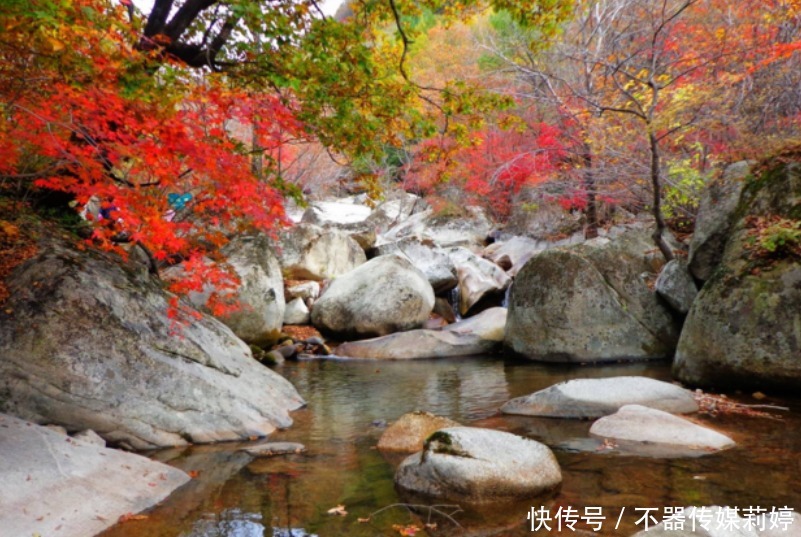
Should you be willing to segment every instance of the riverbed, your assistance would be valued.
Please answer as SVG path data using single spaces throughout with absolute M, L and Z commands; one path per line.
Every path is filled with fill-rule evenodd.
M 580 518 L 573 528 L 603 535 L 629 535 L 645 527 L 645 515 L 661 520 L 666 507 L 716 505 L 749 508 L 801 508 L 801 400 L 787 397 L 756 400 L 751 394 L 728 394 L 737 401 L 789 406 L 790 412 L 776 412 L 782 419 L 738 415 L 696 416 L 697 420 L 731 436 L 739 444 L 729 451 L 692 458 L 639 457 L 624 455 L 587 436 L 591 422 L 498 415 L 497 408 L 506 401 L 568 379 L 639 375 L 670 381 L 669 364 L 662 362 L 592 366 L 562 366 L 488 356 L 406 362 L 359 362 L 323 360 L 290 362 L 275 369 L 295 384 L 309 406 L 292 414 L 296 424 L 271 436 L 269 440 L 301 442 L 307 447 L 307 453 L 255 460 L 236 450 L 244 444 L 224 444 L 157 451 L 147 455 L 193 473 L 194 479 L 144 518 L 120 523 L 103 533 L 103 537 L 325 537 L 401 535 L 400 531 L 418 529 L 417 536 L 484 535 L 514 536 L 550 534 L 547 530 L 531 531 L 530 510 L 568 513 L 573 508 Z M 563 469 L 563 484 L 556 494 L 513 505 L 458 512 L 455 506 L 409 508 L 401 504 L 423 505 L 419 500 L 399 497 L 393 486 L 394 468 L 402 458 L 384 456 L 374 448 L 387 424 L 412 410 L 426 410 L 470 425 L 509 431 L 544 442 L 553 449 Z M 328 514 L 339 505 L 347 515 Z M 547 523 L 557 534 L 557 518 Z M 573 530 L 563 527 L 561 533 L 570 534 Z

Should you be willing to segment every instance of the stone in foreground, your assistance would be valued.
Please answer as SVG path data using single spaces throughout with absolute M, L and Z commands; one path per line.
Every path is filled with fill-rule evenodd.
M 539 442 L 501 431 L 468 427 L 454 427 L 440 430 L 432 434 L 426 441 L 423 451 L 410 456 L 402 462 L 395 475 L 395 483 L 403 491 L 428 497 L 477 504 L 493 503 L 528 498 L 554 490 L 562 481 L 560 468 L 551 450 Z
M 625 405 L 636 404 L 673 413 L 689 413 L 698 411 L 698 407 L 690 391 L 670 383 L 644 377 L 612 377 L 601 379 L 576 379 L 560 383 L 526 396 L 516 398 L 509 401 L 500 408 L 501 412 L 509 414 L 562 418 L 596 418 L 612 414 Z
M 734 441 L 725 435 L 694 423 L 688 420 L 663 411 L 638 405 L 626 405 L 615 414 L 601 418 L 593 424 L 589 431 L 591 435 L 599 438 L 610 439 L 628 444 L 638 444 L 668 448 L 688 449 L 706 453 L 723 450 L 735 446 Z
M 493 352 L 501 347 L 503 341 L 507 310 L 503 308 L 491 308 L 475 316 L 440 329 L 418 329 L 365 340 L 344 343 L 336 349 L 336 354 L 343 357 L 367 359 L 412 359 L 435 358 L 454 356 L 466 356 Z
M 386 451 L 406 452 L 413 453 L 424 448 L 425 439 L 438 430 L 447 428 L 460 426 L 460 424 L 448 418 L 434 415 L 428 412 L 416 411 L 405 414 L 387 428 L 380 438 L 377 445 L 379 450 Z
M 303 444 L 291 442 L 268 442 L 242 448 L 241 450 L 255 457 L 269 457 L 290 454 L 297 454 L 305 452 L 306 448 Z
M 190 476 L 181 471 L 138 455 L 101 447 L 88 442 L 68 438 L 46 428 L 6 415 L 0 415 L 0 534 L 7 536 L 35 536 L 86 537 L 95 535 L 117 522 L 120 516 L 140 512 L 163 500 L 174 490 L 188 481 Z

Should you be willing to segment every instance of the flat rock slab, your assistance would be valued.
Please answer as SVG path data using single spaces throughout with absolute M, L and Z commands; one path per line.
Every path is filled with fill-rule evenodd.
M 601 418 L 593 424 L 589 431 L 591 435 L 600 438 L 609 439 L 626 444 L 623 451 L 628 451 L 632 447 L 643 445 L 649 448 L 657 447 L 683 449 L 704 453 L 714 452 L 733 447 L 736 443 L 727 436 L 688 420 L 663 411 L 638 405 L 628 405 L 623 407 L 615 414 Z
M 116 523 L 123 514 L 140 512 L 163 500 L 174 490 L 191 479 L 186 473 L 138 455 L 98 446 L 91 443 L 69 438 L 46 428 L 0 413 L 0 533 L 4 536 L 32 536 L 89 537 Z
M 428 412 L 418 411 L 405 414 L 387 428 L 380 438 L 377 445 L 378 449 L 384 451 L 407 452 L 412 453 L 423 449 L 425 440 L 433 433 L 441 429 L 452 427 L 458 427 L 460 424 L 448 418 L 434 415 Z
M 629 376 L 598 379 L 576 379 L 557 384 L 529 395 L 512 399 L 500 408 L 502 413 L 547 417 L 588 419 L 613 414 L 625 405 L 635 404 L 657 409 L 672 413 L 689 413 L 698 411 L 698 407 L 690 391 L 670 383 L 644 377 Z
M 305 452 L 306 448 L 303 444 L 290 442 L 268 442 L 244 448 L 240 450 L 256 457 L 269 457 L 290 454 L 297 454 Z
M 403 491 L 423 496 L 475 504 L 486 504 L 534 497 L 554 490 L 562 481 L 561 470 L 551 450 L 541 443 L 506 432 L 470 427 L 455 427 L 440 430 L 428 437 L 423 450 L 409 457 L 402 462 L 395 475 L 395 483 Z
M 442 329 L 417 329 L 359 341 L 348 342 L 337 347 L 336 352 L 338 356 L 351 358 L 391 360 L 396 359 L 418 359 L 473 355 L 489 353 L 499 349 L 503 341 L 507 310 L 499 307 L 486 310 L 475 316 L 447 326 Z

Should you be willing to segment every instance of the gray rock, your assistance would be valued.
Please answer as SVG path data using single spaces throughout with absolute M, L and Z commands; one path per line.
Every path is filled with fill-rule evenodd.
M 285 278 L 295 280 L 314 280 L 319 281 L 336 277 L 349 272 L 366 261 L 364 250 L 346 232 L 336 229 L 326 229 L 310 224 L 299 224 L 281 233 L 280 238 L 279 259 Z
M 502 298 L 506 289 L 511 283 L 511 278 L 498 266 L 491 262 L 476 255 L 464 248 L 451 248 L 447 252 L 456 268 L 459 286 L 459 310 L 461 315 L 466 315 L 471 309 L 482 301 L 491 296 Z
M 399 241 L 382 245 L 377 248 L 379 255 L 397 254 L 407 258 L 416 268 L 423 272 L 434 290 L 435 294 L 443 293 L 455 287 L 458 282 L 454 265 L 447 253 L 441 248 L 430 242 L 421 241 L 415 238 L 408 238 Z
M 307 298 L 315 299 L 319 297 L 321 290 L 319 282 L 311 280 L 293 284 L 286 287 L 285 292 L 286 299 L 289 300 L 296 298 L 308 299 Z
M 514 277 L 531 257 L 546 249 L 548 245 L 542 241 L 537 241 L 528 237 L 513 236 L 501 242 L 497 242 L 487 246 L 484 250 L 483 256 L 502 268 L 510 276 Z
M 667 412 L 639 405 L 627 405 L 622 407 L 614 414 L 600 418 L 590 427 L 590 434 L 596 437 L 610 439 L 627 444 L 629 449 L 632 444 L 663 448 L 684 448 L 704 453 L 709 453 L 733 447 L 735 443 L 732 439 L 722 434 Z
M 288 325 L 305 325 L 310 323 L 310 312 L 302 298 L 296 298 L 287 304 L 283 322 Z
M 667 358 L 673 355 L 678 337 L 678 325 L 671 312 L 648 286 L 664 264 L 664 260 L 654 246 L 648 229 L 632 229 L 612 239 L 598 238 L 577 246 L 547 250 L 531 258 L 518 274 L 509 296 L 509 314 L 506 331 L 506 345 L 515 352 L 531 359 L 556 362 L 600 362 L 604 361 Z
M 438 430 L 453 427 L 459 427 L 460 424 L 446 417 L 434 415 L 428 412 L 417 411 L 404 414 L 388 427 L 380 437 L 377 445 L 378 449 L 383 451 L 404 452 L 413 453 L 424 449 L 424 442 L 430 435 Z
M 222 250 L 227 262 L 240 280 L 239 286 L 232 292 L 220 292 L 221 297 L 234 299 L 240 306 L 234 311 L 217 317 L 239 337 L 249 343 L 260 345 L 273 343 L 278 335 L 283 323 L 285 304 L 283 279 L 278 261 L 273 252 L 270 240 L 264 236 L 243 236 L 233 240 Z M 206 313 L 210 313 L 206 306 L 208 300 L 215 288 L 211 285 L 206 285 L 202 292 L 192 292 L 187 296 L 193 306 Z M 164 271 L 164 279 L 180 279 L 184 277 L 184 270 L 181 264 Z
M 719 389 L 731 387 L 796 390 L 801 383 L 801 262 L 792 254 L 777 255 L 774 259 L 762 260 L 754 251 L 755 233 L 749 217 L 781 217 L 797 221 L 801 220 L 801 163 L 778 163 L 773 168 L 746 185 L 736 211 L 737 219 L 731 230 L 720 266 L 706 283 L 694 302 L 685 322 L 674 363 L 674 375 L 685 383 L 715 387 Z
M 703 190 L 695 223 L 695 230 L 690 243 L 689 270 L 698 279 L 704 281 L 709 279 L 721 260 L 729 233 L 736 219 L 735 215 L 752 163 L 745 161 L 741 161 L 726 168 L 721 178 L 713 181 Z
M 48 425 L 44 425 L 44 427 L 57 434 L 59 434 L 63 436 L 68 436 L 68 432 L 66 428 L 62 426 L 53 424 L 46 424 Z
M 5 415 L 0 415 L 0 516 L 2 523 L 0 534 L 10 536 L 41 536 L 83 537 L 95 535 L 117 522 L 121 515 L 143 511 L 166 498 L 171 492 L 188 481 L 190 476 L 181 471 L 138 455 L 110 449 L 71 439 L 42 427 Z
M 501 407 L 502 413 L 536 416 L 566 418 L 596 418 L 615 413 L 623 406 L 633 404 L 645 406 L 673 413 L 689 413 L 699 410 L 691 391 L 672 384 L 644 377 L 612 377 L 600 379 L 576 379 L 557 384 L 529 395 L 512 399 Z
M 308 224 L 312 224 L 323 227 L 336 227 L 362 223 L 372 213 L 372 209 L 368 206 L 354 203 L 348 203 L 337 201 L 318 201 L 310 204 L 304 213 L 301 222 Z
M 560 485 L 562 478 L 560 468 L 553 454 L 548 447 L 535 441 L 500 431 L 467 427 L 453 427 L 435 432 L 427 438 L 423 451 L 410 456 L 401 463 L 395 475 L 396 485 L 405 491 L 429 497 L 476 504 L 501 502 L 517 499 L 528 498 L 551 491 Z
M 175 319 L 168 317 L 168 299 L 159 282 L 138 271 L 127 270 L 113 256 L 90 251 L 78 252 L 63 244 L 52 242 L 43 247 L 40 254 L 17 269 L 7 280 L 12 295 L 6 305 L 14 314 L 1 313 L 0 332 L 0 410 L 32 421 L 61 424 L 72 430 L 92 429 L 108 441 L 139 449 L 261 436 L 292 423 L 288 413 L 304 403 L 290 383 L 254 360 L 247 345 L 218 320 L 202 315 L 176 330 Z
M 91 429 L 86 429 L 75 434 L 73 437 L 75 440 L 79 440 L 86 443 L 102 447 L 106 447 L 106 441 Z
M 475 207 L 466 207 L 463 216 L 451 216 L 439 215 L 430 209 L 414 214 L 404 221 L 388 230 L 379 237 L 379 245 L 389 242 L 395 242 L 402 239 L 413 237 L 423 240 L 430 240 L 443 248 L 459 246 L 478 249 L 482 249 L 486 243 L 486 239 L 492 228 L 492 224 L 482 209 Z
M 291 442 L 268 442 L 242 448 L 241 450 L 255 457 L 269 457 L 290 454 L 297 454 L 305 452 L 306 448 L 303 444 Z
M 345 357 L 368 359 L 412 359 L 475 355 L 489 353 L 500 349 L 504 338 L 504 331 L 507 313 L 506 308 L 491 308 L 471 318 L 447 326 L 439 330 L 420 329 L 402 332 L 376 338 L 345 343 L 336 348 L 336 355 Z
M 434 293 L 425 276 L 407 260 L 397 256 L 392 255 L 377 257 L 334 280 L 313 306 L 312 321 L 315 328 L 347 338 L 378 336 L 419 327 L 428 317 L 434 305 Z
M 698 292 L 696 285 L 688 270 L 686 261 L 675 259 L 669 262 L 665 265 L 660 273 L 655 285 L 655 289 L 658 294 L 667 301 L 672 308 L 679 313 L 686 314 L 689 310 Z

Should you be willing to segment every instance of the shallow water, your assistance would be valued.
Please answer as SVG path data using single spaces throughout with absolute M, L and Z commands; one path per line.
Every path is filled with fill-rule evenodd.
M 651 458 L 627 456 L 606 450 L 587 435 L 590 422 L 498 415 L 497 408 L 507 400 L 572 378 L 641 375 L 669 381 L 669 365 L 661 363 L 571 367 L 504 360 L 494 356 L 405 362 L 312 361 L 288 363 L 277 370 L 292 381 L 309 405 L 293 414 L 295 426 L 272 435 L 270 440 L 302 442 L 308 453 L 256 460 L 236 451 L 241 443 L 158 451 L 149 455 L 199 475 L 149 514 L 147 519 L 120 523 L 101 535 L 105 537 L 319 537 L 400 535 L 393 525 L 421 527 L 418 536 L 483 535 L 547 535 L 547 531 L 532 532 L 526 517 L 530 508 L 573 509 L 581 516 L 593 508 L 605 517 L 599 535 L 627 535 L 644 528 L 642 508 L 656 508 L 652 515 L 661 520 L 665 506 L 714 505 L 801 509 L 801 485 L 797 484 L 801 461 L 801 400 L 772 398 L 757 402 L 791 406 L 781 421 L 735 415 L 701 419 L 737 440 L 739 446 L 726 452 L 694 458 Z M 564 482 L 558 494 L 518 504 L 454 514 L 459 527 L 427 508 L 413 512 L 394 504 L 413 501 L 398 496 L 391 481 L 398 459 L 386 458 L 373 447 L 387 423 L 417 408 L 450 417 L 465 424 L 510 431 L 545 442 L 553 448 L 562 467 Z M 328 509 L 344 504 L 347 516 L 328 515 Z M 588 530 L 598 527 L 579 520 L 574 529 Z M 757 403 L 749 395 L 733 396 L 746 403 Z M 424 528 L 426 521 L 438 524 L 436 528 Z

